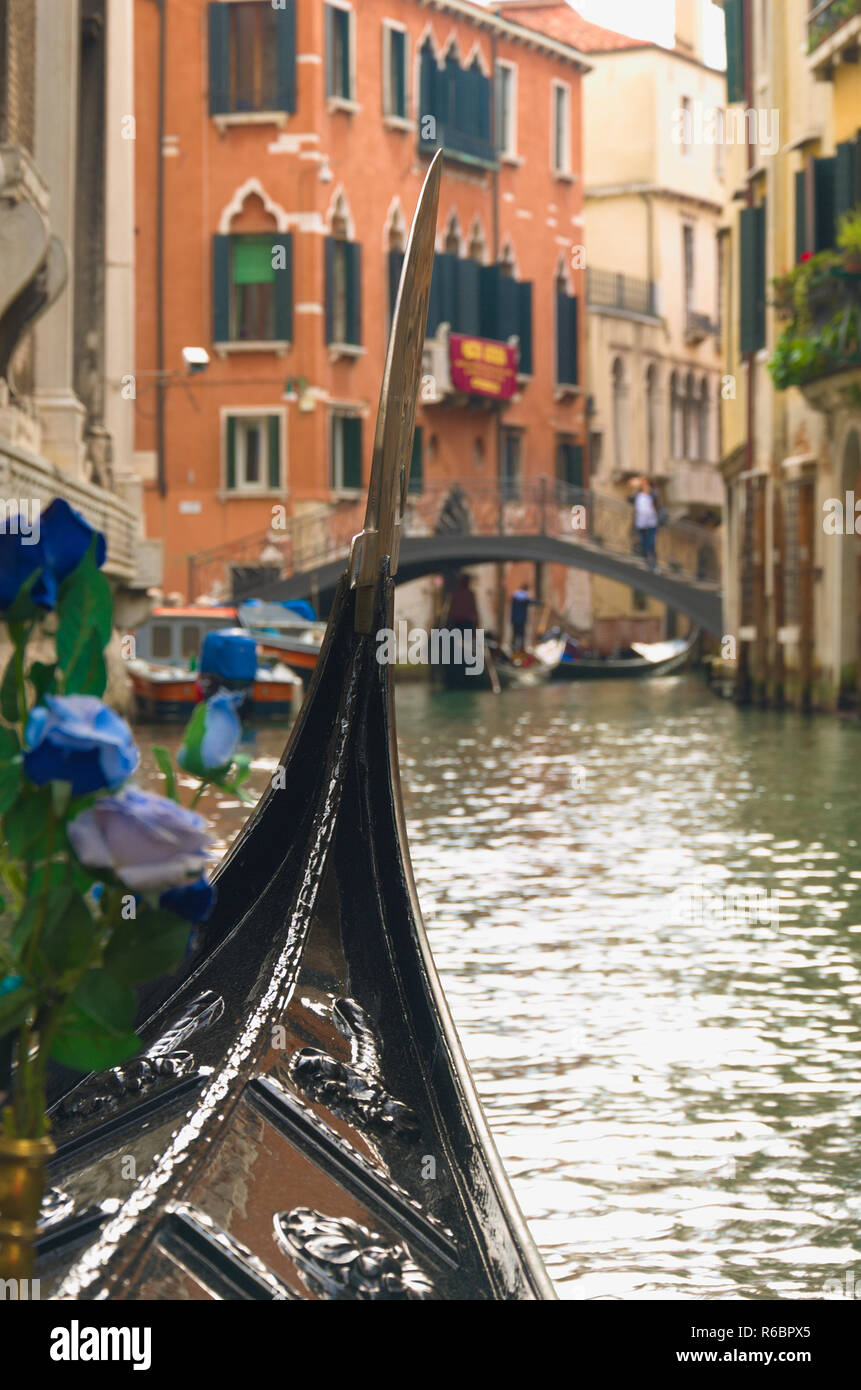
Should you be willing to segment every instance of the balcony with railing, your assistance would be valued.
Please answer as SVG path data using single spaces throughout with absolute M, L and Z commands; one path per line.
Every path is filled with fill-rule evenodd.
M 587 304 L 590 309 L 608 309 L 623 314 L 633 314 L 656 318 L 660 317 L 657 305 L 658 297 L 656 282 L 629 276 L 625 274 L 588 267 L 587 272 Z
M 861 44 L 861 0 L 810 0 L 808 19 L 808 49 L 811 67 L 819 78 L 827 80 L 833 76 L 834 67 L 841 62 L 857 63 Z
M 709 315 L 689 310 L 686 315 L 685 328 L 685 339 L 688 344 L 695 345 L 701 343 L 708 337 L 712 336 L 717 337 L 719 332 L 718 325 Z
M 861 214 L 855 214 L 839 237 L 847 247 L 842 252 L 828 251 L 820 252 L 773 281 L 774 301 L 778 315 L 786 324 L 769 363 L 771 377 L 778 391 L 797 386 L 814 406 L 847 386 L 861 388 L 861 248 L 851 249 L 852 235 L 861 236 Z

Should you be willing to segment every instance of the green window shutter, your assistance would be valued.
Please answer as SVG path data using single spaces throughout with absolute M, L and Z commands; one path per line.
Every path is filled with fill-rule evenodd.
M 337 89 L 334 69 L 335 59 L 335 12 L 332 6 L 326 4 L 325 11 L 326 74 L 326 91 L 327 97 L 334 95 Z
M 741 307 L 740 330 L 740 350 L 743 355 L 757 351 L 765 345 L 765 249 L 766 207 L 764 203 L 757 207 L 747 207 L 742 210 L 740 218 L 740 303 Z
M 422 426 L 416 425 L 414 433 L 408 487 L 409 493 L 421 493 L 423 484 L 422 470 L 423 460 Z
M 334 339 L 334 264 L 336 240 L 332 237 L 326 237 L 325 242 L 325 337 L 327 343 L 332 343 Z
M 223 3 L 209 3 L 209 110 L 211 115 L 227 113 L 231 110 L 230 91 L 230 74 L 229 27 L 230 7 Z
M 571 349 L 573 372 L 571 380 L 573 384 L 577 384 L 579 380 L 579 336 L 578 332 L 579 322 L 579 300 L 573 295 L 569 302 Z
M 569 446 L 568 482 L 570 486 L 577 488 L 583 488 L 583 445 L 573 444 Z
M 276 254 L 283 249 L 284 268 L 273 269 L 274 287 L 274 329 L 276 341 L 291 341 L 293 336 L 293 275 L 292 234 L 278 235 L 271 239 L 270 253 L 271 261 L 276 260 L 280 263 L 281 257 Z
M 518 370 L 520 374 L 531 375 L 533 370 L 532 351 L 532 296 L 533 288 L 531 282 L 519 282 L 517 286 L 519 303 L 519 310 L 518 329 L 520 341 L 520 358 Z
M 808 251 L 806 217 L 807 210 L 806 203 L 806 175 L 803 169 L 795 173 L 794 177 L 795 191 L 795 260 L 797 265 L 804 254 Z
M 468 259 L 458 259 L 455 266 L 456 280 L 456 311 L 457 321 L 452 326 L 454 330 L 466 334 L 478 336 L 481 331 L 480 302 L 480 265 L 475 261 Z
M 499 341 L 506 341 L 511 336 L 518 334 L 519 330 L 519 295 L 517 282 L 509 276 L 500 275 L 498 286 L 499 303 L 497 328 Z
M 388 254 L 389 317 L 390 325 L 393 320 L 404 257 L 404 252 L 394 247 Z
M 225 480 L 227 490 L 233 490 L 236 486 L 236 418 L 228 415 L 226 423 L 226 457 Z
M 436 79 L 437 69 L 431 42 L 427 40 L 421 51 L 420 68 L 420 118 L 430 115 L 436 116 Z
M 861 197 L 861 188 L 856 195 L 855 184 L 855 140 L 838 144 L 836 155 L 835 178 L 835 233 L 839 226 L 840 219 L 853 209 L 856 203 Z
M 343 488 L 362 489 L 362 422 L 360 417 L 343 417 Z
M 746 96 L 745 71 L 745 0 L 725 0 L 724 8 L 726 31 L 727 63 L 727 100 L 730 105 L 744 101 Z
M 231 278 L 233 284 L 258 284 L 273 283 L 275 276 L 272 260 L 273 240 L 267 237 L 232 237 L 232 250 Z
M 481 336 L 498 341 L 500 337 L 499 320 L 499 287 L 501 278 L 498 264 L 480 267 L 480 308 Z
M 578 300 L 564 292 L 557 292 L 557 384 L 576 385 L 578 372 L 578 345 L 577 341 L 578 323 Z
M 347 305 L 346 309 L 347 331 L 347 340 L 350 344 L 361 345 L 361 245 L 357 243 L 346 243 L 347 259 Z
M 406 89 L 406 36 L 402 31 L 390 30 L 391 58 L 390 76 L 391 90 L 390 96 L 391 102 L 391 113 L 397 116 L 406 117 L 407 112 Z
M 351 78 L 351 27 L 349 12 L 341 10 L 338 14 L 337 19 L 342 31 L 342 45 L 341 49 L 342 55 L 341 90 L 345 97 L 353 97 Z
M 213 239 L 213 342 L 225 342 L 230 340 L 230 297 L 231 293 L 230 264 L 231 237 L 217 234 Z
M 278 88 L 277 99 L 274 109 L 295 114 L 297 107 L 296 78 L 296 13 L 295 0 L 286 0 L 286 7 L 276 10 L 277 30 L 277 76 Z
M 833 248 L 835 242 L 836 174 L 837 168 L 837 160 L 834 156 L 814 160 L 815 224 L 815 252 Z
M 271 414 L 268 418 L 268 487 L 272 490 L 280 490 L 281 485 L 280 417 Z
M 443 253 L 435 257 L 434 273 L 438 275 L 438 322 L 448 322 L 453 328 L 457 319 L 457 272 L 458 258 L 455 254 Z

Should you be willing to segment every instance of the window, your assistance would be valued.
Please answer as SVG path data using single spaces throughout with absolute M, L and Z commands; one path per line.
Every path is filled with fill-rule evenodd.
M 564 277 L 558 276 L 556 284 L 556 331 L 557 363 L 556 377 L 557 385 L 576 385 L 578 378 L 578 303 L 577 298 L 568 294 Z
M 510 63 L 498 62 L 496 72 L 495 100 L 496 104 L 496 145 L 499 152 L 504 156 L 511 158 L 516 156 L 517 149 L 516 110 L 516 68 Z
M 292 239 L 290 234 L 272 236 L 266 234 L 250 236 L 216 235 L 214 239 L 213 268 L 213 338 L 216 343 L 245 343 L 289 342 L 292 337 Z
M 684 457 L 684 402 L 678 372 L 674 371 L 671 376 L 670 389 L 670 433 L 671 455 L 675 460 Z
M 689 459 L 696 459 L 699 440 L 699 401 L 695 391 L 695 387 L 693 375 L 689 373 L 686 380 L 684 404 L 685 437 L 684 442 L 685 449 L 684 456 Z
M 326 26 L 326 65 L 327 97 L 347 101 L 353 100 L 352 26 L 353 16 L 350 10 L 328 4 L 325 8 Z
M 613 448 L 615 472 L 619 475 L 628 470 L 629 453 L 628 444 L 628 393 L 623 362 L 618 358 L 613 362 L 612 377 Z
M 743 208 L 740 215 L 740 351 L 743 355 L 755 352 L 764 347 L 766 339 L 766 205 L 764 201 L 759 206 Z
M 225 488 L 231 492 L 243 492 L 281 491 L 282 487 L 282 415 L 273 413 L 256 414 L 228 413 L 225 418 Z
M 708 460 L 711 456 L 709 440 L 710 430 L 710 405 L 708 381 L 704 378 L 701 385 L 698 416 L 699 432 L 699 444 L 697 457 L 701 460 Z
M 383 24 L 383 66 L 384 80 L 383 87 L 384 115 L 406 121 L 409 115 L 408 89 L 407 84 L 408 62 L 408 41 L 406 32 L 387 21 Z
M 647 468 L 650 475 L 654 475 L 658 470 L 658 441 L 659 419 L 658 409 L 657 368 L 653 363 L 647 370 L 645 383 L 646 391 L 647 449 Z
M 693 154 L 692 137 L 693 118 L 692 113 L 692 105 L 690 97 L 682 97 L 681 105 L 683 114 L 683 138 L 681 146 L 682 158 L 691 159 Z
M 552 164 L 553 171 L 558 175 L 569 175 L 571 171 L 570 126 L 570 88 L 565 84 L 554 82 L 553 87 Z
M 361 345 L 361 246 L 337 235 L 326 238 L 326 340 L 328 344 L 357 346 Z
M 440 146 L 450 155 L 462 161 L 487 167 L 495 165 L 496 161 L 491 120 L 491 83 L 482 70 L 477 56 L 469 68 L 462 68 L 455 46 L 450 47 L 442 68 L 438 65 L 432 42 L 428 37 L 421 50 L 420 65 L 420 98 L 419 149 L 425 153 L 434 153 Z
M 408 493 L 421 493 L 423 489 L 423 433 L 421 425 L 415 425 L 408 486 Z
M 342 412 L 333 412 L 330 418 L 330 484 L 333 491 L 360 490 L 362 486 L 362 421 L 358 415 Z
M 695 269 L 694 246 L 694 228 L 690 225 L 683 225 L 683 259 L 685 283 L 685 305 L 686 321 L 689 321 L 695 310 Z
M 294 112 L 296 108 L 296 33 L 295 0 L 288 0 L 276 9 L 268 0 L 243 0 L 243 3 L 210 3 L 209 8 L 209 100 L 211 115 L 274 112 Z
M 199 653 L 201 642 L 201 632 L 198 624 L 183 624 L 180 631 L 181 658 L 188 658 Z
M 556 469 L 557 479 L 566 486 L 581 490 L 584 484 L 583 471 L 583 447 L 574 441 L 572 437 L 566 435 L 557 437 L 556 452 Z
M 523 431 L 512 429 L 504 429 L 502 433 L 502 442 L 500 462 L 500 488 L 503 499 L 513 499 L 519 497 L 523 473 Z
M 726 112 L 721 108 L 715 108 L 716 117 L 715 164 L 715 174 L 718 179 L 722 179 L 724 175 L 725 160 L 724 155 L 724 143 L 726 128 Z
M 155 624 L 152 629 L 151 651 L 153 660 L 170 660 L 172 656 L 172 627 L 168 624 Z

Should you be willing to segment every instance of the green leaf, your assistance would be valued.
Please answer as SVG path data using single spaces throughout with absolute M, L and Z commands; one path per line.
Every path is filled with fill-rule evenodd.
M 10 723 L 17 723 L 20 719 L 18 691 L 14 652 L 7 663 L 0 688 L 0 715 Z
M 19 795 L 22 783 L 22 755 L 16 750 L 14 755 L 8 759 L 0 750 L 0 815 L 5 815 L 15 803 Z M 8 730 L 0 730 L 0 734 L 6 734 Z
M 196 706 L 184 732 L 181 746 L 178 756 L 178 763 L 183 769 L 193 775 L 203 778 L 211 778 L 212 770 L 206 768 L 202 761 L 201 747 L 205 731 L 206 711 L 205 701 Z
M 50 966 L 58 973 L 79 968 L 86 962 L 93 948 L 95 928 L 91 915 L 84 899 L 69 886 L 50 888 L 47 895 L 49 907 L 40 937 L 39 946 Z
M 120 922 L 114 931 L 105 952 L 104 967 L 114 979 L 128 985 L 143 983 L 160 975 L 171 973 L 180 965 L 184 957 L 191 924 L 169 911 L 139 905 L 136 919 Z
M 235 787 L 241 787 L 249 777 L 251 772 L 251 759 L 249 755 L 245 754 L 239 754 L 235 756 L 233 763 L 233 772 L 232 781 Z
M 170 754 L 166 748 L 159 746 L 153 746 L 152 752 L 158 767 L 165 780 L 165 794 L 174 801 L 178 801 L 178 795 L 175 774 Z
M 104 674 L 103 651 L 111 638 L 113 607 L 110 585 L 95 563 L 95 537 L 89 552 L 61 587 L 57 611 L 59 618 L 56 641 L 58 663 L 63 672 L 65 693 L 104 693 L 104 684 L 98 689 Z
M 36 992 L 31 986 L 22 983 L 15 989 L 0 996 L 0 1037 L 4 1036 L 18 1028 L 26 1019 L 29 1012 L 37 997 Z
M 128 1031 L 132 1026 L 136 1011 L 136 995 L 132 988 L 113 979 L 102 969 L 94 969 L 86 973 L 72 996 L 72 1005 L 104 1028 L 119 1035 Z
M 117 1065 L 140 1049 L 140 1040 L 131 1029 L 136 1007 L 135 991 L 113 979 L 101 968 L 88 972 L 79 983 L 63 1015 L 52 1045 L 51 1056 L 62 1064 L 82 1071 L 101 1070 Z
M 20 798 L 4 818 L 4 828 L 8 847 L 14 858 L 36 860 L 45 857 L 47 846 L 48 824 L 51 807 L 51 795 L 50 786 L 29 790 Z
M 46 694 L 54 694 L 56 686 L 55 678 L 57 669 L 57 663 L 48 664 L 36 661 L 32 663 L 28 673 L 28 678 L 34 690 L 37 703 L 42 703 Z

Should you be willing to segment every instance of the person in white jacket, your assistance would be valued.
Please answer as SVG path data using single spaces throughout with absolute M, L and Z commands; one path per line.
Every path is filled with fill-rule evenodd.
M 655 550 L 656 534 L 659 522 L 657 498 L 648 479 L 643 477 L 631 499 L 634 509 L 634 524 L 638 537 L 643 558 L 649 567 L 654 569 L 656 565 L 656 554 Z

